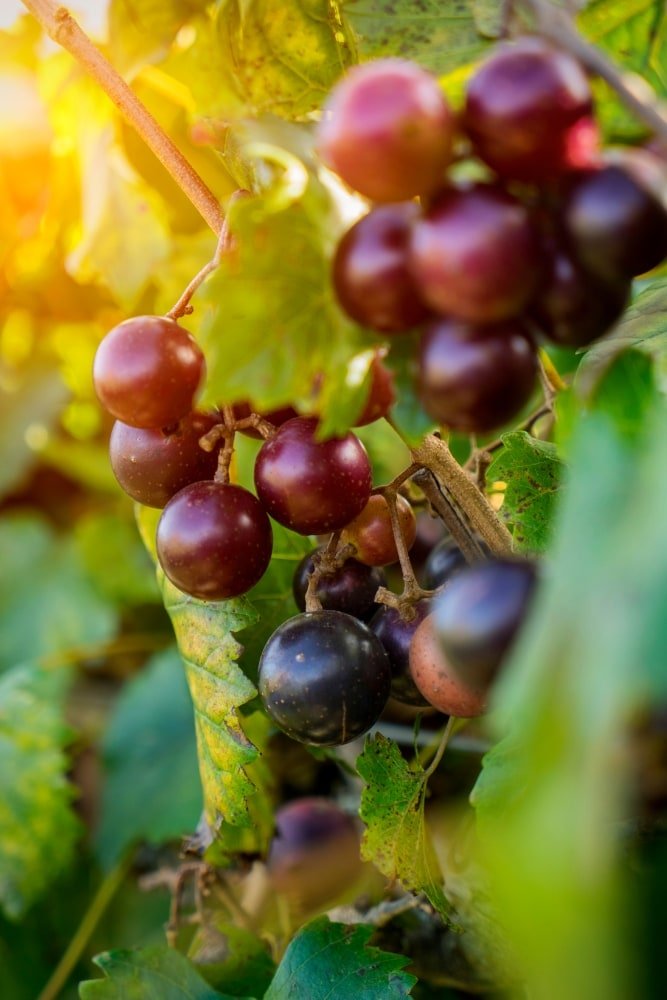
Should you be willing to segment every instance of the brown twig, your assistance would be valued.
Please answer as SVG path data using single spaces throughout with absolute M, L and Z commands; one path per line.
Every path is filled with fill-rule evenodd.
M 445 524 L 453 539 L 460 549 L 465 559 L 470 563 L 474 562 L 484 557 L 485 551 L 462 511 L 453 501 L 446 488 L 438 481 L 430 470 L 424 469 L 415 475 L 413 481 L 421 490 L 432 508 Z
M 305 596 L 305 608 L 307 613 L 313 613 L 322 610 L 322 604 L 318 594 L 319 583 L 323 577 L 332 575 L 340 569 L 348 558 L 352 556 L 354 551 L 351 545 L 339 546 L 341 530 L 333 532 L 324 550 L 313 552 L 312 559 L 314 568 L 308 579 L 308 584 Z

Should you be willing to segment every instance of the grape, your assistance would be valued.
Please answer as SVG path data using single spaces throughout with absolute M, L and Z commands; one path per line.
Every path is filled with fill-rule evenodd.
M 428 703 L 440 711 L 461 718 L 474 717 L 485 713 L 487 707 L 488 689 L 486 685 L 469 681 L 453 671 L 442 650 L 434 629 L 433 615 L 429 615 L 419 625 L 411 642 L 409 656 L 409 672 L 418 690 Z
M 422 219 L 413 227 L 410 254 L 410 264 L 417 287 L 424 300 L 437 312 L 474 322 L 486 323 L 505 319 L 521 312 L 535 293 L 541 276 L 541 248 L 538 235 L 527 210 L 520 202 L 498 187 L 478 183 L 466 188 L 449 188 L 439 196 Z
M 385 577 L 381 570 L 375 567 L 366 566 L 354 559 L 348 559 L 335 573 L 322 576 L 317 588 L 317 594 L 325 610 L 334 610 L 346 613 L 362 620 L 370 618 L 377 609 L 374 598 L 379 588 L 386 585 Z M 310 575 L 314 571 L 313 553 L 308 553 L 300 562 L 293 577 L 293 592 L 296 604 L 301 611 L 305 611 L 305 599 Z M 323 550 L 322 546 L 315 552 Z
M 643 159 L 628 160 L 622 165 L 611 164 L 595 171 L 586 172 L 572 183 L 564 200 L 561 217 L 572 252 L 590 271 L 612 280 L 622 277 L 629 278 L 643 273 L 658 265 L 667 256 L 667 211 L 658 194 L 660 180 L 653 181 L 653 174 L 646 164 L 655 165 L 646 153 Z
M 525 618 L 536 584 L 536 567 L 531 561 L 493 559 L 470 566 L 458 572 L 443 591 L 433 601 L 433 622 L 437 636 L 452 673 L 469 683 L 487 688 L 497 673 Z
M 165 507 L 157 527 L 157 554 L 164 572 L 174 585 L 184 592 L 203 600 L 223 600 L 244 594 L 261 579 L 270 561 L 272 549 L 272 531 L 269 519 L 259 502 L 251 493 L 240 486 L 215 482 L 199 482 L 186 487 L 174 496 Z
M 419 298 L 408 265 L 408 247 L 412 228 L 419 217 L 419 208 L 413 201 L 377 207 L 355 224 L 343 237 L 338 246 L 333 262 L 333 283 L 339 303 L 348 315 L 362 325 L 387 334 L 404 331 L 424 321 L 429 316 L 429 310 Z
M 182 488 L 196 482 L 214 478 L 218 462 L 218 447 L 208 452 L 199 446 L 199 440 L 219 422 L 219 416 L 193 411 L 174 427 L 166 430 L 133 427 L 120 421 L 115 421 L 110 438 L 110 460 L 113 471 L 121 487 L 130 497 L 144 505 L 161 508 Z
M 432 191 L 440 184 L 444 170 L 451 162 L 455 120 L 435 77 L 413 63 L 397 59 L 387 59 L 368 63 L 353 69 L 332 91 L 319 127 L 318 142 L 320 156 L 348 185 L 370 199 L 379 202 L 398 202 Z
M 101 403 L 114 417 L 131 426 L 145 428 L 158 428 L 172 426 L 192 410 L 194 398 L 205 372 L 205 361 L 200 348 L 188 332 L 171 319 L 157 316 L 140 316 L 125 321 L 111 330 L 100 343 L 95 357 L 93 375 L 96 391 Z
M 355 546 L 355 559 L 369 566 L 383 566 L 392 564 L 399 559 L 392 529 L 389 507 L 384 497 L 376 494 L 371 496 L 363 509 L 343 530 L 341 536 L 341 544 Z M 416 531 L 416 519 L 411 506 L 405 498 L 399 495 L 397 499 L 397 511 L 400 530 L 408 550 L 414 542 Z
M 534 346 L 525 326 L 518 320 L 487 326 L 477 326 L 457 320 L 444 319 L 430 326 L 422 337 L 419 361 L 419 394 L 426 411 L 433 419 L 458 431 L 472 433 L 489 431 L 504 424 L 518 413 L 531 396 L 536 381 L 537 363 Z
M 538 38 L 523 38 L 513 44 L 499 47 L 474 74 L 468 84 L 463 123 L 477 154 L 500 176 L 527 181 L 544 182 L 572 169 L 591 165 L 597 153 L 599 141 L 598 129 L 593 118 L 593 103 L 589 82 L 581 66 L 568 54 L 558 50 Z
M 416 523 L 416 537 L 410 552 L 410 557 L 413 568 L 423 586 L 427 586 L 422 579 L 425 565 L 433 549 L 442 541 L 447 540 L 451 545 L 451 537 L 447 528 L 439 516 L 435 516 L 427 510 L 422 510 L 417 514 Z
M 269 514 L 278 522 L 302 534 L 323 534 L 341 528 L 360 512 L 368 499 L 372 483 L 370 465 L 366 451 L 357 437 L 349 432 L 345 437 L 316 441 L 317 420 L 313 418 L 296 418 L 285 423 L 272 438 L 266 441 L 258 453 L 255 466 L 255 481 L 258 497 Z
M 623 313 L 630 295 L 630 283 L 627 279 L 606 280 L 591 274 L 583 268 L 569 255 L 560 249 L 554 249 L 550 257 L 543 287 L 531 310 L 531 315 L 547 339 L 557 344 L 570 347 L 583 347 L 607 333 Z
M 458 546 L 448 540 L 443 540 L 431 552 L 425 563 L 423 573 L 423 586 L 427 589 L 435 590 L 447 582 L 453 573 L 467 565 L 466 560 Z
M 409 656 L 410 646 L 416 630 L 429 613 L 432 601 L 425 599 L 414 605 L 415 617 L 408 622 L 397 609 L 384 606 L 375 614 L 370 623 L 370 627 L 383 645 L 388 657 L 392 673 L 391 696 L 402 703 L 423 708 L 429 704 L 416 687 L 409 671 Z
M 264 419 L 276 427 L 282 426 L 282 424 L 299 416 L 299 414 L 293 407 L 289 406 L 279 408 L 269 411 L 260 413 L 251 403 L 245 402 L 233 404 L 232 408 L 234 419 L 240 421 L 251 416 L 252 413 L 256 413 Z M 262 440 L 262 436 L 258 430 L 252 427 L 248 427 L 239 432 L 251 438 Z
M 311 745 L 334 746 L 345 744 L 366 732 L 378 720 L 390 693 L 391 672 L 385 651 L 373 632 L 357 619 L 337 611 L 321 611 L 311 614 L 302 614 L 287 620 L 272 634 L 260 659 L 258 685 L 260 696 L 269 717 L 292 738 Z
M 383 364 L 382 357 L 378 352 L 374 357 L 370 367 L 371 382 L 368 397 L 364 407 L 352 426 L 361 427 L 387 416 L 396 399 L 393 373 Z

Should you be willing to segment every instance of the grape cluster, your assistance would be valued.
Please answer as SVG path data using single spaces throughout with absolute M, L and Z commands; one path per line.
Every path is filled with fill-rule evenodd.
M 486 432 L 511 420 L 531 397 L 537 372 L 536 347 L 541 340 L 569 347 L 584 347 L 609 331 L 627 305 L 632 278 L 658 265 L 667 254 L 667 220 L 664 167 L 645 149 L 602 154 L 588 77 L 572 57 L 537 38 L 525 38 L 498 48 L 469 80 L 462 113 L 457 117 L 447 104 L 436 79 L 415 64 L 396 59 L 380 60 L 354 69 L 332 92 L 319 131 L 319 156 L 349 186 L 376 204 L 340 240 L 333 263 L 332 280 L 341 307 L 357 322 L 390 338 L 418 327 L 423 329 L 417 362 L 419 396 L 431 418 L 460 432 Z M 462 180 L 472 166 L 477 180 Z

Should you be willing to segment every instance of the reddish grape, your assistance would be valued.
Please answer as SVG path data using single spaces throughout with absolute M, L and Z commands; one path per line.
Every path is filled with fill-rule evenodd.
M 562 220 L 573 254 L 592 272 L 613 280 L 622 277 L 630 278 L 656 267 L 667 255 L 667 211 L 660 197 L 660 179 L 657 173 L 654 180 L 653 168 L 657 169 L 647 153 L 643 158 L 636 157 L 621 164 L 612 164 L 595 171 L 587 171 L 569 187 L 562 210 Z
M 302 534 L 322 534 L 342 528 L 362 510 L 369 496 L 372 482 L 370 462 L 362 444 L 354 434 L 349 433 L 343 437 L 320 441 L 316 440 L 317 420 L 313 418 L 296 418 L 285 423 L 272 438 L 266 441 L 258 453 L 255 466 L 255 482 L 258 496 L 267 512 L 278 522 Z
M 430 705 L 447 714 L 463 718 L 479 716 L 486 711 L 488 696 L 488 685 L 466 680 L 453 671 L 444 654 L 435 632 L 432 613 L 419 625 L 411 642 L 409 656 L 409 672 L 418 690 Z
M 258 683 L 260 696 L 269 717 L 292 738 L 311 745 L 330 746 L 342 745 L 363 734 L 377 721 L 390 694 L 391 672 L 384 648 L 371 630 L 355 618 L 337 611 L 320 611 L 312 614 L 302 614 L 287 620 L 272 635 L 265 647 L 260 661 Z
M 383 364 L 382 355 L 378 352 L 373 359 L 370 368 L 370 375 L 371 379 L 369 393 L 364 407 L 359 416 L 354 422 L 353 427 L 361 427 L 387 416 L 396 399 L 393 372 Z
M 388 657 L 392 673 L 391 696 L 402 703 L 414 706 L 424 707 L 429 704 L 417 688 L 409 672 L 409 653 L 411 643 L 417 629 L 431 609 L 431 600 L 420 600 L 414 607 L 415 616 L 409 621 L 402 617 L 397 609 L 382 605 L 370 622 L 370 627 L 383 645 Z
M 441 183 L 443 172 L 451 161 L 455 120 L 435 77 L 413 63 L 397 59 L 387 59 L 368 63 L 353 69 L 332 91 L 319 127 L 318 145 L 322 160 L 351 187 L 370 199 L 379 202 L 397 202 L 432 191 Z
M 477 326 L 460 321 L 443 319 L 430 327 L 422 337 L 419 362 L 419 393 L 426 412 L 435 420 L 461 432 L 475 433 L 488 431 L 504 424 L 517 414 L 532 395 L 537 373 L 537 363 L 534 345 L 526 329 L 519 320 L 488 326 Z
M 199 446 L 199 440 L 220 421 L 217 415 L 195 412 L 189 414 L 174 427 L 166 429 L 138 428 L 116 421 L 111 433 L 109 446 L 111 466 L 120 485 L 129 496 L 143 505 L 161 508 L 182 488 L 196 482 L 214 478 L 218 461 L 218 447 L 208 452 Z
M 367 566 L 351 558 L 332 574 L 322 575 L 317 588 L 317 594 L 324 610 L 337 610 L 351 615 L 365 621 L 374 614 L 378 607 L 374 599 L 378 589 L 387 584 L 383 573 L 379 568 Z M 305 599 L 310 576 L 314 570 L 313 553 L 308 553 L 297 566 L 293 580 L 293 592 L 296 604 L 301 611 L 305 611 Z
M 205 361 L 200 348 L 187 331 L 171 319 L 157 316 L 140 316 L 125 321 L 111 330 L 101 342 L 95 356 L 93 377 L 97 394 L 102 404 L 114 417 L 134 427 L 156 428 L 171 426 L 192 411 L 194 398 L 205 372 Z
M 247 402 L 235 403 L 232 408 L 235 420 L 239 421 L 250 417 L 252 413 L 256 413 L 264 419 L 275 426 L 278 427 L 289 420 L 299 416 L 299 414 L 293 407 L 289 406 L 281 407 L 274 410 L 264 412 L 260 412 L 254 408 L 253 404 Z M 257 429 L 250 427 L 246 427 L 240 432 L 255 439 L 261 440 L 262 436 Z
M 182 591 L 203 600 L 223 600 L 244 594 L 261 579 L 270 561 L 272 549 L 272 531 L 269 519 L 258 500 L 247 490 L 237 485 L 212 482 L 199 482 L 186 487 L 174 496 L 165 507 L 157 528 L 157 554 L 166 576 Z
M 424 321 L 429 314 L 429 310 L 419 298 L 408 265 L 408 248 L 412 227 L 419 217 L 419 208 L 413 201 L 377 207 L 355 224 L 340 240 L 333 262 L 333 283 L 340 304 L 350 317 L 365 326 L 386 333 L 395 333 L 404 331 Z
M 363 509 L 343 530 L 341 536 L 341 544 L 353 545 L 355 550 L 354 556 L 358 561 L 370 566 L 383 566 L 392 564 L 399 559 L 392 529 L 389 507 L 384 497 L 376 494 L 371 496 Z M 408 549 L 412 546 L 416 535 L 416 518 L 411 506 L 405 498 L 399 495 L 397 499 L 397 511 L 401 534 Z
M 570 347 L 584 347 L 606 334 L 621 316 L 627 304 L 630 293 L 630 283 L 628 279 L 605 280 L 588 272 L 568 254 L 556 248 L 550 256 L 543 286 L 531 310 L 531 315 L 544 335 L 551 341 L 557 344 Z
M 539 238 L 526 207 L 500 188 L 476 183 L 467 189 L 447 189 L 433 204 L 424 218 L 413 227 L 411 246 L 411 267 L 417 287 L 427 303 L 438 312 L 474 322 L 487 323 L 511 317 L 521 312 L 535 293 L 541 274 L 541 250 Z
M 599 143 L 599 132 L 593 117 L 593 103 L 589 82 L 583 69 L 573 57 L 538 38 L 523 38 L 512 44 L 499 47 L 474 74 L 468 84 L 463 123 L 477 153 L 499 176 L 540 183 L 556 177 L 569 170 L 590 166 L 596 159 Z

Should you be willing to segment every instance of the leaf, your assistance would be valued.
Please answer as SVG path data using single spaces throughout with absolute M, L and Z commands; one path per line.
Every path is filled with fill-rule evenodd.
M 72 538 L 58 538 L 43 519 L 27 515 L 5 515 L 0 521 L 0 669 L 46 656 L 52 657 L 69 649 L 106 642 L 116 632 L 117 614 L 96 592 L 87 576 L 75 542 Z
M 263 1000 L 349 1000 L 354 997 L 358 1000 L 388 1000 L 409 995 L 417 978 L 400 970 L 410 961 L 405 957 L 367 946 L 373 929 L 363 925 L 349 926 L 331 922 L 323 915 L 301 929 L 289 944 L 272 983 Z
M 372 861 L 388 879 L 398 878 L 407 890 L 425 894 L 433 906 L 445 917 L 450 908 L 442 889 L 443 880 L 424 819 L 424 806 L 427 788 L 427 777 L 424 770 L 411 770 L 394 742 L 379 734 L 374 738 L 368 738 L 363 752 L 357 761 L 357 770 L 366 783 L 362 796 L 360 815 L 366 826 L 362 842 L 362 856 L 364 860 Z
M 21 483 L 37 459 L 35 448 L 30 446 L 31 435 L 47 432 L 52 428 L 67 399 L 68 393 L 60 378 L 52 370 L 32 370 L 19 382 L 0 371 L 0 497 L 4 496 Z
M 479 2 L 473 3 L 466 0 L 423 0 L 418 3 L 407 0 L 345 0 L 343 8 L 357 36 L 360 60 L 399 56 L 414 61 L 438 74 L 449 74 L 476 61 L 485 50 L 486 44 L 480 33 L 494 32 Z
M 145 64 L 154 61 L 164 54 L 180 29 L 196 14 L 206 8 L 209 0 L 111 0 L 108 11 L 108 28 L 113 64 L 123 74 L 131 77 Z
M 175 950 L 164 946 L 157 946 L 134 950 L 116 950 L 98 955 L 94 960 L 105 976 L 105 980 L 92 980 L 80 983 L 79 994 L 81 1000 L 160 1000 L 234 1000 L 211 988 L 199 974 L 190 962 Z
M 0 678 L 0 904 L 11 919 L 18 919 L 72 861 L 79 825 L 70 806 L 75 792 L 65 779 L 69 763 L 63 749 L 68 738 L 68 731 L 63 722 L 63 702 L 69 676 L 64 670 L 47 672 L 30 665 L 15 667 Z
M 238 241 L 234 253 L 229 253 L 198 295 L 199 337 L 207 358 L 208 380 L 205 399 L 212 404 L 237 401 L 251 397 L 262 411 L 290 403 L 306 413 L 313 405 L 314 385 L 321 385 L 316 404 L 323 418 L 322 434 L 347 430 L 362 408 L 365 394 L 364 380 L 378 340 L 346 319 L 335 302 L 330 277 L 330 258 L 340 225 L 332 198 L 318 179 L 293 155 L 274 147 L 263 147 L 263 158 L 278 158 L 281 166 L 269 188 L 255 197 L 236 201 L 229 213 L 230 227 Z
M 192 706 L 180 658 L 174 649 L 154 656 L 143 671 L 125 686 L 117 702 L 102 741 L 102 751 L 106 777 L 103 787 L 101 818 L 96 837 L 97 853 L 106 867 L 110 867 L 130 844 L 142 839 L 157 844 L 180 837 L 194 829 L 201 814 L 202 804 L 201 788 L 196 780 L 197 758 Z
M 418 347 L 420 332 L 409 334 L 401 334 L 400 338 L 394 338 L 388 355 L 385 359 L 385 364 L 393 373 L 397 399 L 391 411 L 391 419 L 406 441 L 412 446 L 419 445 L 425 435 L 433 431 L 435 423 L 425 412 L 416 394 L 416 383 L 418 371 Z
M 126 520 L 118 514 L 92 514 L 79 520 L 76 527 L 76 540 L 89 577 L 108 601 L 122 609 L 124 607 L 158 602 L 160 597 L 152 564 L 141 544 L 131 520 Z
M 501 514 L 507 521 L 518 549 L 527 552 L 543 552 L 549 543 L 564 467 L 554 444 L 542 441 L 522 430 L 502 435 L 503 448 L 487 469 L 487 483 L 501 481 L 506 483 Z
M 229 989 L 235 994 L 244 994 L 263 997 L 274 975 L 275 965 L 269 954 L 266 943 L 249 931 L 235 926 L 222 918 L 212 921 L 205 922 L 196 931 L 187 955 L 197 966 L 208 982 L 217 989 Z
M 337 79 L 347 67 L 356 62 L 353 36 L 338 0 L 298 0 L 289 4 L 281 0 L 220 0 L 217 28 L 223 63 L 231 74 L 239 97 L 253 114 L 272 112 L 288 118 L 299 118 L 318 108 Z
M 623 895 L 626 843 L 619 835 L 619 824 L 627 819 L 632 774 L 618 763 L 623 731 L 640 709 L 663 704 L 667 695 L 667 621 L 665 616 L 667 529 L 663 503 L 667 490 L 667 443 L 663 405 L 645 421 L 644 435 L 631 442 L 621 436 L 609 414 L 593 412 L 579 425 L 573 444 L 568 489 L 561 508 L 549 568 L 515 653 L 504 671 L 496 697 L 498 726 L 505 737 L 487 757 L 473 794 L 485 862 L 492 881 L 495 909 L 518 957 L 527 992 L 548 1000 L 583 1000 L 595 995 L 615 1000 L 632 995 L 636 979 L 627 922 L 628 901 Z M 535 914 L 549 914 L 548 923 L 535 919 Z

